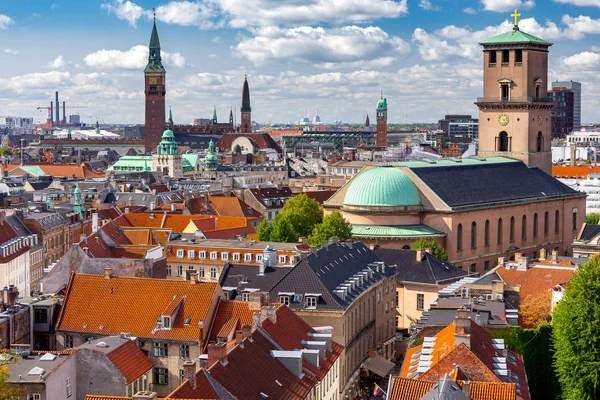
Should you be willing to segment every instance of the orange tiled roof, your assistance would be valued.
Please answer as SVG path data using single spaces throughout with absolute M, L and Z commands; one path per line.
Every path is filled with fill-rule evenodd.
M 600 167 L 584 166 L 552 166 L 552 176 L 561 178 L 566 176 L 568 178 L 577 178 L 582 177 L 587 178 L 588 174 L 592 173 L 596 173 L 600 172 Z
M 389 391 L 388 400 L 420 400 L 438 382 L 409 379 L 398 377 L 393 377 Z M 516 400 L 516 385 L 511 383 L 497 382 L 488 382 L 470 381 L 470 393 L 469 400 Z M 463 388 L 464 381 L 457 381 L 459 388 Z
M 153 368 L 153 363 L 137 346 L 134 341 L 129 341 L 107 354 L 108 359 L 110 360 L 126 379 L 126 383 L 129 384 L 137 379 L 146 372 Z
M 62 331 L 86 333 L 101 335 L 116 335 L 123 331 L 135 336 L 148 338 L 197 341 L 200 337 L 199 321 L 205 321 L 211 309 L 216 306 L 217 298 L 220 294 L 220 290 L 215 282 L 200 282 L 192 285 L 189 281 L 127 277 L 112 277 L 108 279 L 100 275 L 72 274 L 68 284 L 64 302 L 57 323 L 57 330 Z M 172 329 L 155 330 L 158 319 L 166 308 L 171 303 L 174 296 L 185 297 L 180 310 L 172 324 Z M 185 325 L 186 318 L 190 318 L 189 322 Z
M 515 268 L 507 269 L 503 267 L 498 267 L 495 271 L 506 284 L 512 286 L 516 286 L 520 285 L 520 301 L 521 303 L 528 297 L 532 295 L 541 295 L 550 291 L 554 286 L 568 282 L 574 273 L 574 269 L 561 269 L 537 267 L 528 268 L 526 271 L 520 271 Z
M 177 398 L 212 400 L 220 400 L 221 398 L 216 392 L 210 379 L 204 369 L 201 369 L 196 372 L 196 387 L 194 390 L 187 379 L 170 394 L 165 398 L 170 400 Z
M 253 320 L 252 315 L 254 311 L 249 309 L 249 303 L 244 301 L 228 300 L 221 300 L 218 305 L 211 331 L 211 337 L 221 337 L 222 331 L 240 329 L 245 324 L 252 324 Z M 232 326 L 233 322 L 231 321 L 235 321 L 235 325 Z
M 222 216 L 239 217 L 258 218 L 262 216 L 259 212 L 255 210 L 238 198 L 234 196 L 217 195 L 209 196 L 209 206 L 216 215 Z
M 392 377 L 391 386 L 389 389 L 389 394 L 387 400 L 419 400 L 434 386 L 435 382 L 424 381 L 404 378 L 400 377 Z
M 470 400 L 513 400 L 517 398 L 516 385 L 514 384 L 502 382 L 502 383 L 472 381 L 470 384 Z M 463 381 L 459 381 L 459 385 L 462 389 Z

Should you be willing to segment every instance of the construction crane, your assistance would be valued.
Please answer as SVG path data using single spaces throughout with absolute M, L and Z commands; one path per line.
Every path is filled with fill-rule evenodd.
M 52 119 L 53 108 L 50 106 L 44 106 L 40 107 L 35 108 L 40 111 L 43 110 L 47 110 L 48 113 L 46 125 L 46 128 L 50 129 L 53 126 Z M 67 106 L 63 108 L 67 108 L 72 109 L 79 108 L 89 108 L 86 106 Z M 62 120 L 59 125 L 62 126 Z

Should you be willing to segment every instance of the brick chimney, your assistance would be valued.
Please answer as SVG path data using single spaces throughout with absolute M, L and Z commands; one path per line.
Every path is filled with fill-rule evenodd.
M 253 293 L 249 293 L 248 309 L 252 310 L 260 310 L 263 306 L 267 304 L 268 294 L 267 292 L 251 292 Z
M 454 346 L 455 348 L 461 344 L 465 344 L 466 346 L 470 348 L 470 331 L 471 321 L 470 314 L 471 312 L 469 308 L 464 306 L 457 310 L 457 313 L 455 323 Z
M 541 251 L 540 252 L 539 259 L 541 260 L 545 260 L 547 256 L 546 250 L 547 249 L 543 248 L 539 250 Z
M 236 330 L 235 333 L 235 343 L 239 345 L 240 344 L 241 344 L 244 338 L 244 331 L 242 330 Z
M 194 284 L 198 283 L 198 273 L 196 272 L 194 272 L 189 274 L 190 279 L 190 283 L 193 285 L 196 285 Z
M 558 261 L 558 252 L 557 250 L 553 250 L 551 254 L 552 260 L 554 262 Z
M 224 341 L 220 343 L 212 343 L 207 346 L 208 356 L 208 363 L 209 367 L 216 362 L 220 362 L 223 364 L 227 364 L 227 345 Z
M 242 327 L 243 335 L 244 338 L 250 338 L 250 337 L 252 333 L 252 325 L 248 324 L 244 324 Z
M 276 315 L 276 310 L 277 310 L 275 306 L 263 306 L 261 309 L 261 316 L 264 321 L 264 319 L 268 319 L 274 324 L 276 324 L 277 320 Z
M 196 374 L 196 363 L 193 361 L 189 360 L 184 362 L 183 367 L 184 375 L 184 379 L 188 380 L 192 388 L 192 389 L 196 389 L 197 385 Z
M 262 327 L 262 316 L 261 312 L 254 312 L 252 316 L 253 320 L 253 326 L 260 327 Z
M 416 260 L 417 262 L 421 262 L 423 258 L 423 251 L 421 249 L 417 249 L 419 250 L 416 250 Z
M 104 268 L 104 278 L 106 279 L 110 279 L 112 275 L 112 268 L 108 267 Z

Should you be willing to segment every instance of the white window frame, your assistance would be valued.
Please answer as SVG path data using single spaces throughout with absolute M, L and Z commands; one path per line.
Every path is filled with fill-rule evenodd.
M 27 398 L 27 400 L 41 400 L 41 394 L 37 393 L 28 393 Z
M 212 280 L 216 280 L 217 278 L 217 274 L 218 272 L 216 267 L 211 267 L 210 272 L 210 279 Z
M 198 270 L 198 274 L 199 278 L 205 278 L 205 271 L 204 267 L 199 267 Z
M 183 276 L 183 267 L 182 265 L 178 265 L 177 268 L 177 276 L 179 276 L 179 277 Z
M 199 259 L 203 260 L 206 259 L 206 251 L 203 250 L 198 252 L 199 258 Z
M 188 259 L 193 260 L 195 257 L 195 250 L 188 250 Z
M 222 252 L 221 255 L 221 260 L 224 261 L 228 261 L 229 259 L 229 253 L 227 252 Z
M 159 373 L 161 372 L 157 371 L 155 375 L 159 378 L 155 383 L 161 385 L 168 385 L 168 369 L 166 368 L 158 368 L 154 367 L 158 370 L 161 370 L 164 373 Z M 162 377 L 163 379 L 161 380 L 160 378 Z
M 263 258 L 263 254 L 256 254 L 255 258 L 256 262 L 262 262 Z
M 216 251 L 211 251 L 210 254 L 210 259 L 213 260 L 218 260 L 218 252 Z
M 289 306 L 290 302 L 290 296 L 286 295 L 283 295 L 279 296 L 279 302 L 288 306 Z
M 253 255 L 251 253 L 248 253 L 244 254 L 244 262 L 252 262 Z
M 235 262 L 239 262 L 241 259 L 241 253 L 233 253 L 233 261 Z
M 318 303 L 317 298 L 318 297 L 312 296 L 306 296 L 305 299 L 305 308 L 308 309 L 316 309 L 317 303 Z
M 249 301 L 249 293 L 245 292 L 243 292 L 241 298 L 242 296 L 242 301 L 247 301 L 245 302 Z
M 167 276 L 172 276 L 172 268 L 170 264 L 168 264 L 167 267 Z
M 167 329 L 171 329 L 171 317 L 169 316 L 164 316 L 162 317 L 163 321 L 163 328 Z
M 72 393 L 71 390 L 71 379 L 72 378 L 68 377 L 66 379 L 66 396 L 67 398 L 71 397 Z
M 176 257 L 179 258 L 184 258 L 185 252 L 183 249 L 177 249 L 176 253 Z
M 190 355 L 190 351 L 189 344 L 180 344 L 179 347 L 179 358 L 184 360 L 188 360 L 190 358 L 189 353 Z
M 280 255 L 278 258 L 279 265 L 280 264 L 286 264 L 287 260 L 287 256 L 285 255 Z

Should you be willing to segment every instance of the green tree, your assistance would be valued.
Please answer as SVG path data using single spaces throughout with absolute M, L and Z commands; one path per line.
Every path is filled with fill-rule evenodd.
M 256 230 L 259 236 L 259 240 L 262 241 L 271 241 L 272 225 L 267 223 L 266 219 L 263 219 L 259 225 Z
M 554 365 L 562 387 L 564 399 L 591 400 L 600 399 L 600 257 L 596 256 L 581 267 L 572 277 L 567 285 L 565 296 L 558 304 L 553 315 L 553 337 L 555 350 Z
M 17 399 L 24 394 L 23 388 L 19 385 L 8 383 L 7 381 L 10 376 L 9 369 L 7 364 L 12 364 L 18 360 L 20 356 L 11 355 L 9 358 L 6 358 L 1 362 L 6 365 L 0 365 L 0 400 L 8 400 Z M 2 351 L 2 356 L 9 354 L 8 351 Z
M 586 224 L 598 224 L 600 220 L 600 214 L 598 213 L 591 213 L 586 215 Z
M 14 153 L 10 150 L 11 149 L 7 147 L 4 147 L 0 148 L 0 155 L 5 156 L 12 156 L 13 154 Z
M 272 224 L 272 228 L 270 235 L 270 240 L 276 242 L 280 242 L 293 243 L 298 241 L 298 235 L 288 217 L 279 213 L 275 218 Z
M 335 210 L 323 218 L 323 222 L 315 226 L 311 234 L 308 238 L 308 243 L 313 246 L 320 246 L 322 242 L 329 239 L 334 236 L 339 238 L 342 241 L 349 239 L 352 233 L 352 226 L 342 215 L 339 211 Z
M 308 237 L 312 232 L 315 226 L 323 221 L 323 209 L 316 200 L 310 198 L 305 194 L 299 194 L 286 201 L 286 202 L 279 215 L 285 216 L 288 221 L 292 226 L 294 230 L 299 236 Z
M 431 248 L 433 255 L 438 258 L 442 260 L 447 261 L 448 260 L 448 256 L 444 248 L 440 247 L 434 240 L 418 239 L 411 248 L 411 250 L 418 250 L 422 249 Z

